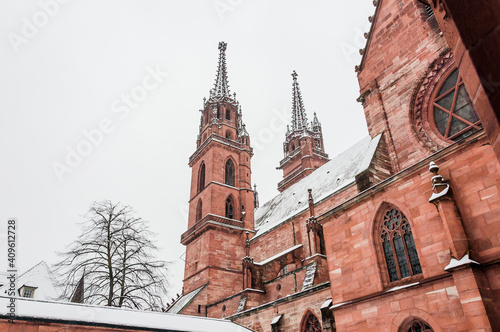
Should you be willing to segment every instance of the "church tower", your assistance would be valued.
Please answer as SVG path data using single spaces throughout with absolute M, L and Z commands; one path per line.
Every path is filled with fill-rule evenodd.
M 294 70 L 292 74 L 293 80 L 292 119 L 291 129 L 289 125 L 287 128 L 286 137 L 283 145 L 284 155 L 284 159 L 281 160 L 278 168 L 283 170 L 283 179 L 278 185 L 278 190 L 281 192 L 311 173 L 317 168 L 329 161 L 328 156 L 324 151 L 324 147 L 321 124 L 318 119 L 315 112 L 312 123 L 308 122 L 297 78 L 297 74 Z
M 242 259 L 245 255 L 245 232 L 253 232 L 254 224 L 254 195 L 251 185 L 251 172 L 250 161 L 253 154 L 248 133 L 243 122 L 241 106 L 236 99 L 236 93 L 230 94 L 226 65 L 226 43 L 219 42 L 219 60 L 214 88 L 210 92 L 209 98 L 203 100 L 196 150 L 189 159 L 189 165 L 192 169 L 192 176 L 189 206 L 188 229 L 181 237 L 181 243 L 186 246 L 186 258 L 184 284 L 184 295 L 204 286 L 203 292 L 196 297 L 197 312 L 186 313 L 204 315 L 206 306 L 242 290 L 243 279 L 242 272 Z

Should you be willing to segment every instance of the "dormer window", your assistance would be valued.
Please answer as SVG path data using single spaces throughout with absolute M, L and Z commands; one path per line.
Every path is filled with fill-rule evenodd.
M 24 286 L 23 286 L 19 289 L 19 293 L 21 297 L 28 298 L 32 298 L 34 297 L 34 293 L 36 289 L 36 287 Z

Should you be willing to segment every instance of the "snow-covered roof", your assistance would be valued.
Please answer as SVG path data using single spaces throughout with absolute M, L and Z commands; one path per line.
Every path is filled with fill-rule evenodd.
M 342 189 L 355 181 L 355 176 L 367 169 L 370 165 L 381 137 L 381 134 L 372 139 L 368 136 L 331 160 L 300 181 L 285 190 L 259 208 L 255 212 L 255 225 L 256 233 L 254 238 L 261 235 L 284 222 L 294 216 L 305 211 L 308 207 L 308 193 L 307 189 L 312 189 L 315 202 L 319 202 L 334 193 Z
M 18 290 L 23 286 L 27 286 L 36 288 L 33 294 L 33 298 L 39 300 L 50 300 L 58 298 L 60 294 L 55 285 L 56 285 L 53 275 L 47 264 L 43 261 L 42 261 L 17 277 L 16 285 Z M 6 284 L 0 288 L 0 295 L 6 294 L 9 286 Z M 20 296 L 19 292 L 16 296 Z
M 210 332 L 214 331 L 221 332 L 251 332 L 251 330 L 227 320 L 171 314 L 159 312 L 133 310 L 127 309 L 95 306 L 72 303 L 53 302 L 19 298 L 16 301 L 16 317 L 23 319 L 29 318 L 30 321 L 43 320 L 55 321 L 63 323 L 72 324 L 76 323 L 84 325 L 87 323 L 93 326 L 102 324 L 102 325 L 143 330 L 153 329 L 169 331 Z M 6 316 L 10 299 L 8 297 L 0 296 L 0 315 Z
M 204 285 L 192 291 L 187 294 L 183 295 L 169 308 L 168 308 L 166 312 L 174 314 L 178 314 L 179 313 L 197 296 L 206 285 Z

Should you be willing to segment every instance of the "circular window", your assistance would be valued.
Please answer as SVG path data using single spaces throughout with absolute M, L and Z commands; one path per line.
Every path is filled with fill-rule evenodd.
M 469 136 L 483 127 L 475 111 L 460 74 L 454 61 L 452 53 L 448 49 L 430 64 L 423 76 L 415 86 L 410 106 L 410 119 L 414 133 L 423 146 L 433 152 L 437 152 L 452 143 Z
M 281 284 L 277 284 L 276 289 L 278 291 L 282 290 L 281 289 Z
M 224 313 L 226 310 L 226 305 L 223 305 L 222 310 Z
M 457 141 L 470 135 L 483 127 L 475 111 L 458 69 L 452 67 L 434 90 L 429 105 L 429 118 L 435 128 L 442 137 L 447 140 Z

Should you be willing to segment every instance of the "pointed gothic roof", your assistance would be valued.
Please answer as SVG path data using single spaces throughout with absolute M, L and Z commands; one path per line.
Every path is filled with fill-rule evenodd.
M 292 111 L 292 131 L 296 131 L 306 129 L 308 128 L 308 124 L 307 117 L 304 107 L 300 90 L 297 78 L 298 75 L 294 70 L 292 74 L 293 80 L 293 88 Z
M 216 97 L 231 97 L 228 83 L 226 63 L 226 58 L 225 51 L 227 47 L 227 43 L 221 41 L 218 46 L 219 52 L 220 50 L 219 56 L 219 60 L 213 92 Z

